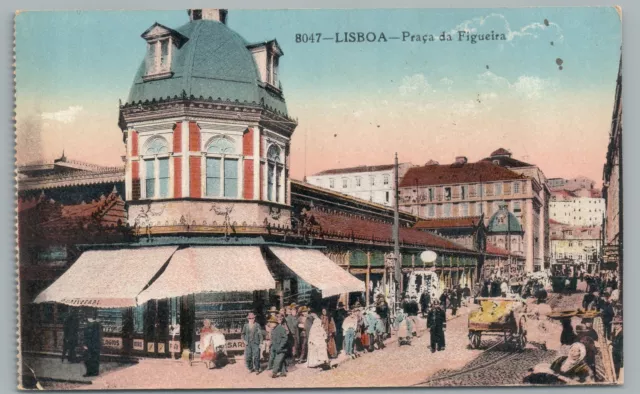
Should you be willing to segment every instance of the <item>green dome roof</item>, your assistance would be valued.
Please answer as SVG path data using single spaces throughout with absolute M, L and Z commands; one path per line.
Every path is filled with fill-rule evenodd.
M 488 233 L 505 233 L 509 232 L 514 233 L 522 233 L 523 229 L 518 219 L 509 211 L 504 204 L 500 208 L 491 218 L 488 225 L 487 230 Z
M 286 116 L 287 112 L 285 101 L 275 93 L 267 91 L 261 84 L 258 70 L 251 52 L 247 47 L 248 43 L 238 34 L 222 23 L 212 20 L 194 20 L 175 30 L 188 39 L 179 49 L 175 45 L 172 49 L 171 69 L 173 75 L 167 78 L 148 81 L 142 81 L 147 69 L 144 59 L 137 72 L 127 102 L 133 103 L 179 97 L 185 92 L 187 97 L 220 99 L 226 101 L 235 101 L 259 104 L 263 102 L 267 106 Z

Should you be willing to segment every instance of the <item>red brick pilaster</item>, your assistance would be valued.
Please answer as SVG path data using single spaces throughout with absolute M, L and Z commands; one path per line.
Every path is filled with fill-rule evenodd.
M 190 156 L 189 158 L 190 178 L 189 182 L 190 186 L 190 197 L 194 198 L 198 198 L 202 197 L 201 184 L 201 156 Z
M 132 200 L 139 200 L 141 195 L 140 175 L 139 171 L 140 167 L 138 161 L 131 162 L 132 190 Z

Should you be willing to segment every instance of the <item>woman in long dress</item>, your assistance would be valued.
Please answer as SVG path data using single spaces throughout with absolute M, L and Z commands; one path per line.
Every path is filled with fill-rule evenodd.
M 201 354 L 200 359 L 205 362 L 209 368 L 213 368 L 213 366 L 219 365 L 226 354 L 226 341 L 223 333 L 215 327 L 213 327 L 209 319 L 205 319 L 203 322 L 203 327 L 200 332 L 200 342 Z
M 322 366 L 328 366 L 329 362 L 329 358 L 327 350 L 327 335 L 322 325 L 321 319 L 314 319 L 308 334 L 308 351 L 307 366 L 311 368 Z
M 327 351 L 330 358 L 333 358 L 337 357 L 337 349 L 335 340 L 336 330 L 336 326 L 333 318 L 328 313 L 327 309 L 323 307 L 321 319 L 322 326 L 327 336 Z

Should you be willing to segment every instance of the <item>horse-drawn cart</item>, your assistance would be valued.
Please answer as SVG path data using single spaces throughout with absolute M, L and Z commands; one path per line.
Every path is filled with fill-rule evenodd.
M 486 298 L 476 298 L 480 303 L 482 309 L 472 312 L 469 316 L 468 323 L 470 347 L 476 349 L 480 347 L 483 336 L 502 336 L 505 343 L 512 345 L 518 350 L 524 349 L 527 342 L 527 334 L 526 325 L 527 319 L 524 313 L 526 306 L 522 299 L 496 297 Z

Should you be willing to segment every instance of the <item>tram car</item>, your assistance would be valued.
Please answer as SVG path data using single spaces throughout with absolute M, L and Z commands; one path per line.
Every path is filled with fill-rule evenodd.
M 560 259 L 551 264 L 551 283 L 553 292 L 572 291 L 576 291 L 578 278 L 578 265 L 574 263 L 572 259 Z
M 477 349 L 481 346 L 482 336 L 491 336 L 502 337 L 505 343 L 511 346 L 517 350 L 523 350 L 527 342 L 527 332 L 526 327 L 527 319 L 525 315 L 526 311 L 526 303 L 520 298 L 488 297 L 477 298 L 482 308 L 471 313 L 468 318 L 468 335 L 471 349 Z

